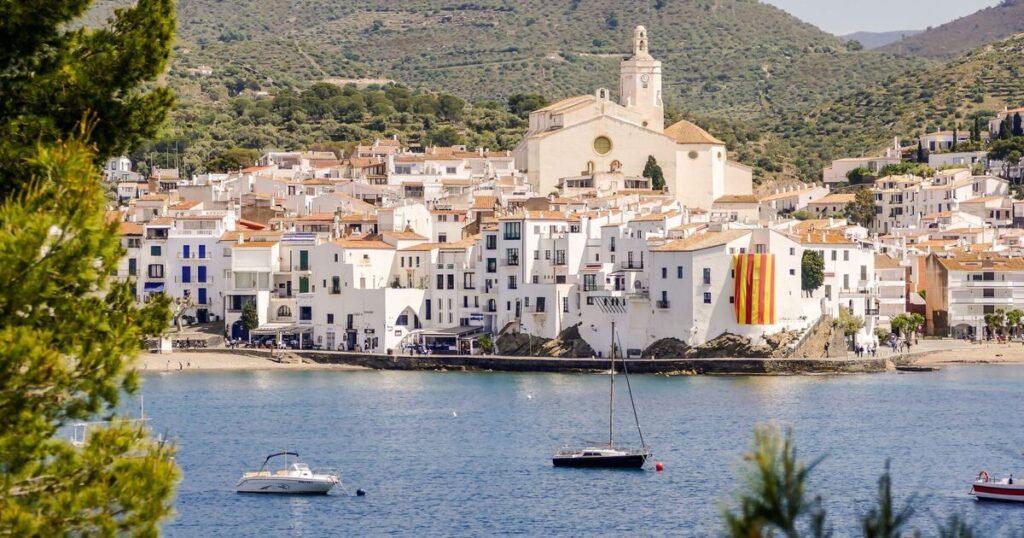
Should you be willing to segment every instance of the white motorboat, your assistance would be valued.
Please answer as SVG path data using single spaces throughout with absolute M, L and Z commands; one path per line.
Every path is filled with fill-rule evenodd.
M 326 494 L 334 487 L 340 483 L 340 478 L 334 473 L 315 474 L 306 463 L 300 462 L 298 453 L 286 451 L 272 454 L 267 457 L 259 471 L 244 473 L 236 486 L 236 492 L 241 493 L 307 494 Z M 272 458 L 284 456 L 284 467 L 274 472 L 268 471 L 268 464 Z M 289 463 L 288 456 L 294 456 L 293 462 Z
M 972 485 L 971 494 L 975 496 L 978 500 L 989 500 L 1019 502 L 1024 502 L 1024 483 L 1016 482 L 1011 476 L 1003 479 L 991 478 L 986 471 L 981 471 Z

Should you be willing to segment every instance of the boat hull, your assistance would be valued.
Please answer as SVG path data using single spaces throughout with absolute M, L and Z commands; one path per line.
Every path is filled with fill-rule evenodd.
M 251 478 L 243 478 L 236 486 L 237 493 L 289 494 L 296 494 L 321 495 L 326 494 L 338 483 L 334 481 L 303 478 L 269 477 L 255 477 Z
M 592 468 L 610 468 L 637 469 L 642 468 L 646 461 L 648 455 L 642 454 L 630 454 L 626 455 L 588 456 L 554 456 L 551 461 L 555 467 Z
M 1024 502 L 1024 484 L 1015 484 L 988 482 L 977 482 L 973 484 L 971 493 L 979 500 L 1014 502 Z

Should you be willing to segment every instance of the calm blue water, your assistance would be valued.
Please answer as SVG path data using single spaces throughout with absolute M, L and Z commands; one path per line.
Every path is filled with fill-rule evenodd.
M 890 457 L 897 494 L 901 500 L 916 492 L 920 507 L 913 522 L 931 536 L 936 522 L 957 511 L 979 526 L 983 536 L 999 536 L 1024 530 L 1024 506 L 978 503 L 966 494 L 969 482 L 982 467 L 998 475 L 1016 471 L 1024 478 L 1021 397 L 1024 368 L 1007 366 L 961 367 L 931 373 L 812 377 L 631 377 L 644 432 L 665 472 L 554 469 L 549 454 L 563 443 L 606 436 L 607 376 L 595 375 L 401 372 L 285 372 L 150 374 L 145 377 L 146 410 L 154 430 L 177 437 L 184 478 L 177 495 L 177 517 L 163 527 L 168 536 L 485 535 L 656 535 L 705 536 L 719 532 L 721 504 L 739 484 L 736 478 L 755 423 L 773 421 L 793 427 L 802 457 L 827 456 L 814 475 L 813 488 L 823 494 L 838 536 L 854 535 L 855 518 L 874 501 L 877 477 Z M 285 448 L 298 451 L 311 466 L 341 468 L 344 488 L 325 498 L 237 495 L 232 488 L 241 472 L 257 468 L 266 454 Z M 625 398 L 619 398 L 620 435 L 626 442 L 635 439 Z M 367 490 L 367 497 L 355 497 L 356 487 Z

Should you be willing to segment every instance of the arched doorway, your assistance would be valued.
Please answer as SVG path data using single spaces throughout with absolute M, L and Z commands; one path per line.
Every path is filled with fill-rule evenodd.
M 249 335 L 249 331 L 245 329 L 244 325 L 241 320 L 237 320 L 232 324 L 231 329 L 231 338 L 241 340 L 248 340 Z

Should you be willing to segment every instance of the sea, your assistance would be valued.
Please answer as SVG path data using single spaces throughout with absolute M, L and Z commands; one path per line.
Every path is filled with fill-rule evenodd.
M 654 451 L 646 470 L 554 469 L 549 458 L 560 445 L 608 441 L 609 375 L 377 371 L 288 371 L 145 373 L 145 410 L 154 431 L 175 440 L 183 476 L 174 504 L 176 514 L 161 527 L 166 536 L 721 536 L 724 512 L 745 486 L 745 458 L 758 424 L 774 424 L 793 433 L 802 461 L 821 460 L 813 470 L 808 490 L 822 497 L 834 536 L 860 536 L 859 518 L 876 503 L 879 476 L 889 463 L 897 505 L 914 504 L 910 526 L 929 536 L 954 513 L 974 524 L 979 536 L 1018 536 L 1024 533 L 1024 505 L 977 502 L 967 491 L 982 468 L 999 477 L 1016 471 L 1024 480 L 1023 366 L 962 366 L 932 372 L 825 376 L 629 376 L 644 440 Z M 258 469 L 268 454 L 283 450 L 298 452 L 311 467 L 340 469 L 343 484 L 329 495 L 310 497 L 235 494 L 234 486 L 242 472 Z M 640 443 L 623 375 L 616 377 L 615 442 Z

